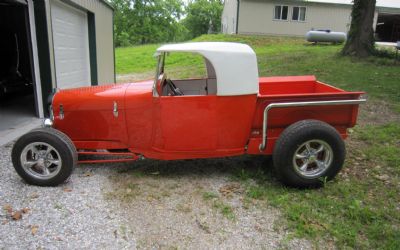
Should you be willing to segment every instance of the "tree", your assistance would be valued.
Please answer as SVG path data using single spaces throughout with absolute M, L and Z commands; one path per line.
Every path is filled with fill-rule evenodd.
M 114 28 L 115 42 L 117 47 L 122 46 L 129 46 L 131 43 L 129 36 L 129 16 L 131 11 L 130 8 L 130 1 L 128 0 L 113 0 L 112 3 L 114 7 L 115 11 L 114 12 Z
M 352 18 L 351 25 L 347 40 L 345 45 L 342 51 L 342 54 L 347 55 L 351 55 L 361 57 L 365 57 L 374 53 L 374 39 L 373 22 L 376 4 L 376 0 L 354 0 L 351 16 Z
M 183 28 L 179 21 L 180 18 L 183 13 L 182 0 L 111 0 L 115 10 L 114 18 L 115 28 L 114 26 L 116 46 L 127 46 L 137 44 L 164 42 L 175 41 L 181 39 L 180 35 Z
M 191 0 L 188 4 L 186 11 L 187 16 L 183 21 L 184 26 L 186 27 L 190 35 L 189 38 L 193 38 L 208 32 L 211 24 L 214 32 L 219 32 L 221 25 L 221 16 L 223 9 L 223 4 L 222 0 Z

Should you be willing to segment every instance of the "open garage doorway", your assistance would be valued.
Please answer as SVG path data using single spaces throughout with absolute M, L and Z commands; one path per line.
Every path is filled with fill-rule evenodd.
M 18 130 L 22 126 L 27 126 L 31 125 L 38 120 L 34 80 L 33 73 L 30 33 L 29 25 L 28 6 L 24 1 L 10 0 L 0 1 L 0 91 L 0 137 L 4 137 L 10 135 L 14 130 Z
M 393 14 L 379 13 L 378 18 L 376 29 L 377 39 L 378 41 L 387 42 L 395 42 L 400 41 L 400 14 Z

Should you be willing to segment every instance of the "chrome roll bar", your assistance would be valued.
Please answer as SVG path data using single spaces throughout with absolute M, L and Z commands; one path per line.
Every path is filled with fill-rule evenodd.
M 267 141 L 267 133 L 268 113 L 269 111 L 274 108 L 282 108 L 295 107 L 316 106 L 341 105 L 345 105 L 360 104 L 366 102 L 366 99 L 357 99 L 355 100 L 347 100 L 325 101 L 319 101 L 297 102 L 276 103 L 272 103 L 270 104 L 264 109 L 263 116 L 263 125 L 262 138 L 262 142 L 259 146 L 259 150 L 261 151 L 265 150 Z

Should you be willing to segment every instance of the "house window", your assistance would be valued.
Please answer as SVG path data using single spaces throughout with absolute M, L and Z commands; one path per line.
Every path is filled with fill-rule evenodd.
M 292 12 L 292 20 L 297 21 L 305 21 L 306 11 L 306 7 L 293 7 Z
M 274 14 L 274 19 L 277 20 L 288 20 L 288 6 L 280 5 L 276 6 L 275 5 Z

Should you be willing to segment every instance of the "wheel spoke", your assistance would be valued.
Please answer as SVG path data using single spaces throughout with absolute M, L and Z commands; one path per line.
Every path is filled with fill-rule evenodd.
M 26 161 L 22 164 L 26 167 L 29 168 L 31 168 L 39 162 L 36 160 L 32 160 L 34 161 Z
M 50 159 L 47 161 L 51 164 L 49 165 L 53 164 L 58 166 L 60 163 L 60 161 L 56 159 Z
M 322 144 L 315 152 L 317 154 L 325 150 L 325 148 Z
M 308 166 L 308 162 L 305 162 L 300 168 L 301 171 L 306 171 Z
M 32 153 L 32 157 L 33 157 L 39 154 L 39 150 L 35 147 L 37 146 L 34 146 L 30 149 Z
M 313 152 L 312 151 L 312 149 L 309 142 L 308 141 L 305 145 L 308 152 L 309 153 Z
M 303 159 L 307 157 L 308 156 L 303 153 L 300 154 L 296 154 L 295 158 L 296 156 L 296 159 Z
M 323 161 L 317 160 L 315 161 L 319 169 L 325 169 L 325 163 Z
M 49 146 L 48 145 L 46 152 L 45 153 L 45 157 L 49 157 L 48 156 L 52 150 L 53 149 Z
M 43 173 L 46 175 L 50 175 L 50 172 L 48 168 L 46 167 L 41 168 L 43 169 Z

